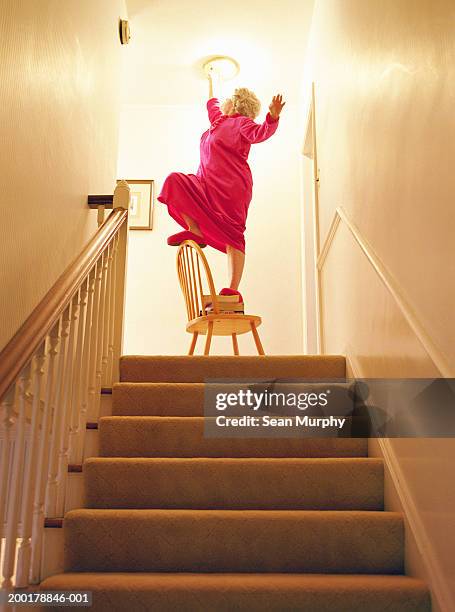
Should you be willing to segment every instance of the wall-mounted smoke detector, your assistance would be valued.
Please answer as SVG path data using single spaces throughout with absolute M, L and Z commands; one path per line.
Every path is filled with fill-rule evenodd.
M 119 33 L 121 44 L 128 44 L 131 37 L 130 33 L 129 22 L 126 20 L 119 19 Z
M 224 56 L 218 55 L 206 60 L 202 67 L 207 77 L 210 74 L 214 74 L 223 80 L 229 80 L 235 77 L 239 73 L 240 67 L 238 62 L 234 59 L 228 56 Z

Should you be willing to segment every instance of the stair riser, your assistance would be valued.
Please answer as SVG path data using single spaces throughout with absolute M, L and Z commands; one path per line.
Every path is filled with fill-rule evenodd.
M 87 422 L 97 422 L 99 418 L 103 416 L 107 416 L 112 414 L 112 394 L 108 393 L 101 393 L 99 407 L 96 402 L 90 403 L 87 415 Z
M 339 510 L 383 510 L 383 465 L 380 459 L 267 459 L 263 460 L 251 459 L 143 459 L 93 459 L 85 462 L 86 507 L 93 508 L 258 509 Z
M 80 472 L 74 472 L 68 474 L 66 485 L 65 508 L 65 513 L 73 509 L 80 508 L 85 506 L 84 491 L 84 474 Z
M 165 417 L 174 416 L 204 416 L 204 383 L 116 383 L 113 388 L 113 399 L 112 416 L 161 416 Z
M 100 436 L 100 456 L 107 457 L 363 457 L 367 456 L 367 440 L 360 438 L 354 439 L 318 438 L 295 439 L 263 438 L 252 439 L 244 438 L 204 438 L 204 419 L 196 417 L 172 418 L 156 417 L 105 417 L 100 420 L 99 428 Z
M 43 532 L 43 549 L 41 565 L 41 577 L 43 580 L 50 576 L 64 571 L 64 530 L 61 528 L 45 528 Z M 36 608 L 37 612 L 40 610 Z
M 91 457 L 97 457 L 99 454 L 99 431 L 96 429 L 89 429 L 85 431 L 84 452 L 84 459 Z
M 203 382 L 210 378 L 330 378 L 343 379 L 346 374 L 345 357 L 328 355 L 320 356 L 292 356 L 237 357 L 231 356 L 156 356 L 152 357 L 144 356 L 123 356 L 120 360 L 120 382 Z
M 227 383 L 223 384 L 219 383 L 214 386 L 201 383 L 125 383 L 115 383 L 113 390 L 113 402 L 111 414 L 115 416 L 160 416 L 164 417 L 179 416 L 204 416 L 204 402 L 206 398 L 213 402 L 215 393 L 228 393 L 237 392 L 239 388 L 238 384 Z M 351 414 L 353 406 L 348 394 L 348 385 L 340 383 L 325 382 L 327 383 L 315 383 L 311 385 L 313 391 L 325 391 L 330 388 L 330 410 L 326 414 L 345 416 Z M 302 387 L 289 383 L 274 385 L 274 392 L 297 393 L 303 391 Z M 321 415 L 317 408 L 313 413 L 310 408 L 305 413 L 317 416 Z M 308 385 L 305 383 L 305 390 L 309 391 Z
M 265 512 L 146 510 L 124 511 L 88 510 L 69 513 L 65 519 L 65 571 L 261 572 L 371 573 L 375 574 L 403 572 L 403 523 L 400 515 L 369 512 L 364 513 L 342 512 L 327 513 L 313 512 Z

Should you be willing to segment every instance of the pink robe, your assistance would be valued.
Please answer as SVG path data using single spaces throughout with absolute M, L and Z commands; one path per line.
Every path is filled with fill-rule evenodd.
M 212 98 L 206 103 L 211 127 L 202 134 L 200 145 L 200 164 L 196 175 L 177 172 L 171 173 L 166 179 L 157 200 L 168 206 L 168 212 L 183 228 L 188 229 L 181 213 L 187 215 L 197 222 L 207 244 L 225 253 L 227 244 L 245 252 L 244 232 L 248 209 L 252 195 L 252 174 L 247 161 L 251 144 L 264 141 L 274 134 L 280 121 L 273 119 L 268 112 L 263 124 L 257 124 L 251 119 L 238 113 L 230 116 L 221 113 L 218 99 Z

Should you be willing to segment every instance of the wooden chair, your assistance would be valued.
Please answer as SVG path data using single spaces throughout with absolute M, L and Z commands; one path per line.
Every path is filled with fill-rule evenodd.
M 178 248 L 177 257 L 177 271 L 180 284 L 185 300 L 188 318 L 186 332 L 193 334 L 193 336 L 188 354 L 193 356 L 199 334 L 206 335 L 204 355 L 209 355 L 212 336 L 232 336 L 234 355 L 239 355 L 237 336 L 248 332 L 252 332 L 259 356 L 265 354 L 256 328 L 262 323 L 260 316 L 233 313 L 233 314 L 220 312 L 212 275 L 206 257 L 197 243 L 191 240 L 183 242 Z M 207 314 L 203 308 L 203 295 L 209 295 L 212 303 L 211 313 Z

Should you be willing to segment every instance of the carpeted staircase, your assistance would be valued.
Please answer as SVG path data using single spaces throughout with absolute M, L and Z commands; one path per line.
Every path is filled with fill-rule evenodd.
M 203 437 L 203 381 L 207 378 L 277 377 L 344 378 L 346 361 L 341 356 L 237 357 L 149 357 L 127 356 L 121 358 L 121 381 L 113 388 L 113 416 L 100 419 L 100 457 L 85 461 L 86 508 L 69 512 L 65 517 L 65 573 L 47 578 L 41 585 L 42 589 L 92 590 L 94 599 L 93 612 L 107 611 L 212 612 L 256 611 L 297 612 L 430 612 L 430 596 L 423 582 L 404 575 L 404 528 L 401 514 L 383 511 L 383 461 L 367 457 L 366 439 L 211 439 Z

